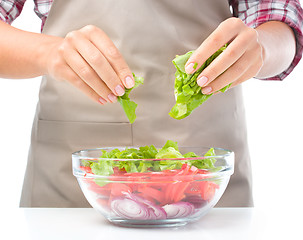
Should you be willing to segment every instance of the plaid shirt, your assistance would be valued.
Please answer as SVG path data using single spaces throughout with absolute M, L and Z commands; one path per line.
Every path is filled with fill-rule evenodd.
M 297 47 L 296 55 L 290 67 L 285 71 L 275 77 L 267 78 L 270 80 L 282 80 L 291 72 L 301 59 L 303 48 L 303 11 L 298 0 L 288 0 L 284 1 L 280 0 L 263 0 L 259 1 L 253 0 L 229 0 L 229 3 L 233 10 L 233 15 L 240 18 L 245 23 L 249 26 L 254 28 L 265 22 L 273 20 L 287 23 L 294 31 L 296 37 Z M 0 19 L 10 24 L 19 16 L 26 0 L 0 0 Z M 34 11 L 42 21 L 42 30 L 52 4 L 53 0 L 33 0 L 35 3 Z

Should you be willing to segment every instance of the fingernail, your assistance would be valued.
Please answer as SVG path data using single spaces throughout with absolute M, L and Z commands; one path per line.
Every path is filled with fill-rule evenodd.
M 208 78 L 204 76 L 200 77 L 199 77 L 197 81 L 197 83 L 201 88 L 202 86 L 203 88 L 204 84 L 205 86 L 208 80 Z
M 110 93 L 108 96 L 109 100 L 113 103 L 117 102 L 117 96 L 113 95 L 115 94 Z
M 185 68 L 186 73 L 190 74 L 194 72 L 195 71 L 194 67 L 195 63 L 189 63 Z
M 210 94 L 212 92 L 212 88 L 208 86 L 204 88 L 203 87 L 202 92 L 204 94 Z
M 101 104 L 106 104 L 108 102 L 106 100 L 101 97 L 100 96 L 99 101 Z
M 128 75 L 125 79 L 125 83 L 127 88 L 132 88 L 133 87 L 135 83 L 133 79 L 129 76 Z
M 117 85 L 115 88 L 115 90 L 118 96 L 120 96 L 124 95 L 125 91 L 124 89 L 121 85 Z

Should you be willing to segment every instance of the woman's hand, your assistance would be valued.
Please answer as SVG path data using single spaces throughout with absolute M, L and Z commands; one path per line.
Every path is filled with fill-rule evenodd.
M 266 78 L 279 74 L 288 68 L 294 58 L 296 50 L 296 42 L 293 30 L 285 23 L 276 21 L 270 21 L 262 24 L 255 29 L 248 27 L 238 18 L 229 18 L 220 24 L 216 30 L 207 38 L 193 54 L 187 62 L 185 68 L 187 73 L 194 73 L 210 56 L 227 43 L 229 44 L 225 51 L 221 54 L 206 68 L 202 71 L 197 80 L 197 84 L 202 87 L 202 93 L 209 94 L 217 92 L 224 87 L 231 84 L 231 88 L 253 77 Z
M 231 83 L 233 87 L 257 75 L 263 65 L 263 49 L 258 40 L 258 32 L 254 29 L 247 27 L 239 18 L 229 18 L 220 24 L 216 30 L 207 38 L 193 54 L 187 62 L 185 69 L 187 73 L 194 73 L 210 56 L 227 43 L 229 44 L 225 51 L 221 54 L 206 68 L 202 71 L 197 80 L 197 84 L 202 87 L 202 94 L 209 94 L 214 93 Z
M 117 96 L 122 96 L 125 92 L 125 87 L 130 88 L 134 86 L 134 80 L 131 71 L 117 48 L 105 33 L 100 29 L 92 25 L 88 25 L 79 30 L 68 33 L 64 39 L 58 38 L 49 50 L 47 57 L 47 73 L 57 80 L 64 80 L 70 83 L 95 101 L 104 104 L 107 102 L 117 102 Z

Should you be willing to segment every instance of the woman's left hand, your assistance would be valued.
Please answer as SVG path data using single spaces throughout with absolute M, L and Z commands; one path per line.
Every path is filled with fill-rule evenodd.
M 221 54 L 206 68 L 202 71 L 197 80 L 198 85 L 202 87 L 202 94 L 209 94 L 214 93 L 231 83 L 231 87 L 235 86 L 257 75 L 263 65 L 263 48 L 258 39 L 258 33 L 255 29 L 248 27 L 238 18 L 229 18 L 220 24 L 215 30 L 200 46 L 193 54 L 187 62 L 185 69 L 187 73 L 193 73 L 201 67 L 201 66 L 210 56 L 227 43 L 229 44 L 225 51 Z

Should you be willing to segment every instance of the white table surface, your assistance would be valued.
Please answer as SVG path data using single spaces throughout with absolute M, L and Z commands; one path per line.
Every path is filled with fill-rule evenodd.
M 223 240 L 275 239 L 285 239 L 282 237 L 287 237 L 287 239 L 303 239 L 303 230 L 302 219 L 295 221 L 292 219 L 278 219 L 278 214 L 268 214 L 255 208 L 215 208 L 209 213 L 197 222 L 178 228 L 166 228 L 150 229 L 118 227 L 109 223 L 97 212 L 94 209 L 86 208 L 18 208 L 11 211 L 10 215 L 1 217 L 4 221 L 0 224 L 1 236 L 10 236 L 4 239 L 58 240 L 65 239 L 81 240 L 86 239 L 103 239 L 107 240 L 116 239 L 129 239 L 134 240 L 138 239 L 142 240 L 149 239 L 155 240 L 168 239 L 176 240 L 180 239 L 185 240 L 199 239 L 208 240 Z M 301 225 L 301 229 L 296 227 Z

